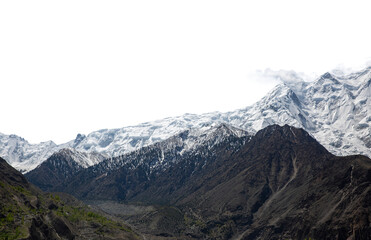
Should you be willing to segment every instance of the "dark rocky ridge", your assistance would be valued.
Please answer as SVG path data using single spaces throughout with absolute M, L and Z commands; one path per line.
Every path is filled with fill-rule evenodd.
M 121 156 L 113 160 L 116 164 L 114 168 L 112 166 L 112 161 L 108 160 L 80 172 L 68 181 L 56 188 L 59 191 L 65 191 L 75 195 L 83 199 L 93 199 L 127 201 L 137 201 L 151 203 L 167 204 L 173 202 L 174 196 L 172 193 L 182 185 L 188 182 L 189 178 L 197 174 L 204 169 L 208 169 L 209 164 L 213 162 L 221 154 L 225 154 L 228 152 L 237 152 L 245 142 L 252 138 L 249 136 L 239 137 L 232 133 L 227 126 L 223 124 L 217 127 L 215 135 L 211 138 L 199 145 L 196 149 L 184 153 L 181 142 L 189 137 L 189 131 L 183 132 L 162 142 L 141 149 L 129 154 Z M 162 159 L 162 164 L 157 167 L 153 167 L 160 159 Z M 179 192 L 179 194 L 188 194 L 185 192 Z
M 27 179 L 44 190 L 51 191 L 65 191 L 73 194 L 83 199 L 124 200 L 131 196 L 137 195 L 144 190 L 142 189 L 155 179 L 159 178 L 162 173 L 168 169 L 172 169 L 179 162 L 188 165 L 182 170 L 186 170 L 188 175 L 195 174 L 199 169 L 204 168 L 216 158 L 217 154 L 213 149 L 219 149 L 218 152 L 224 151 L 238 151 L 241 146 L 252 137 L 243 131 L 224 124 L 222 124 L 205 132 L 197 133 L 196 136 L 188 130 L 180 133 L 166 140 L 124 155 L 114 158 L 107 159 L 98 164 L 85 169 L 80 168 L 77 164 L 73 164 L 72 156 L 73 152 L 63 151 L 63 154 L 57 153 L 44 162 L 37 168 L 25 175 Z M 198 147 L 188 149 L 187 141 L 192 141 Z
M 79 170 L 83 169 L 72 157 L 74 153 L 68 149 L 63 149 L 55 153 L 40 165 L 34 170 L 26 174 L 27 179 L 31 182 L 36 185 L 41 189 L 45 191 L 52 191 L 53 187 L 63 182 L 71 177 L 76 174 Z

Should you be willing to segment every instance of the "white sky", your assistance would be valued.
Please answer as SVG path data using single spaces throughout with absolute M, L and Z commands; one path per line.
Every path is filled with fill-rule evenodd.
M 1 102 L 0 133 L 21 135 L 32 143 L 50 140 L 61 143 L 74 139 L 77 133 L 86 133 L 103 128 L 116 128 L 187 113 L 203 113 L 213 111 L 228 111 L 251 105 L 267 93 L 277 83 L 252 77 L 255 71 L 270 68 L 274 70 L 293 70 L 307 74 L 321 74 L 338 66 L 358 67 L 371 59 L 370 1 L 289 1 L 283 0 L 261 1 L 204 1 L 200 0 L 174 1 L 92 1 L 52 1 L 0 1 L 0 76 Z

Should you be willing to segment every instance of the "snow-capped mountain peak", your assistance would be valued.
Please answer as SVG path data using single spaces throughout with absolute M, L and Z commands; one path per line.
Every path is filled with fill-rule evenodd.
M 205 132 L 209 128 L 223 123 L 230 125 L 248 132 L 252 134 L 269 125 L 275 124 L 282 125 L 287 124 L 296 127 L 300 127 L 305 129 L 330 151 L 338 155 L 357 154 L 363 154 L 371 156 L 371 71 L 371 66 L 361 71 L 347 74 L 339 72 L 328 72 L 311 82 L 305 81 L 293 73 L 288 74 L 280 73 L 280 78 L 285 78 L 286 74 L 289 79 L 278 85 L 258 102 L 245 108 L 225 113 L 215 112 L 198 115 L 194 114 L 188 114 L 116 129 L 104 129 L 93 132 L 85 136 L 80 134 L 73 140 L 60 146 L 50 142 L 33 145 L 21 138 L 0 134 L 1 156 L 18 169 L 29 171 L 45 160 L 54 152 L 60 149 L 68 147 L 78 151 L 91 153 L 96 152 L 112 157 L 122 155 L 164 140 L 188 130 L 198 138 L 203 136 L 197 136 L 196 131 Z M 89 161 L 86 165 L 92 164 L 96 161 Z
M 64 148 L 53 154 L 56 154 L 65 158 L 63 159 L 69 159 L 74 162 L 76 163 L 83 168 L 87 168 L 88 167 L 96 164 L 109 157 L 95 152 L 88 153 L 86 152 L 80 152 L 72 148 Z
M 37 144 L 31 144 L 23 138 L 13 134 L 9 135 L 1 134 L 0 132 L 0 155 L 6 159 L 13 167 L 21 171 L 27 171 L 36 167 L 43 161 L 58 149 L 58 146 L 54 142 L 50 141 L 44 142 Z

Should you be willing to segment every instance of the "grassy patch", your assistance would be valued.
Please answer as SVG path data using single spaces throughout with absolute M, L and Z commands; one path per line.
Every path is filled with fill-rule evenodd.
M 32 219 L 38 216 L 42 217 L 52 212 L 59 216 L 64 218 L 69 221 L 74 225 L 78 226 L 86 226 L 86 223 L 91 223 L 94 229 L 98 228 L 96 233 L 100 235 L 106 235 L 113 234 L 118 231 L 133 232 L 130 228 L 125 225 L 107 218 L 97 213 L 92 211 L 87 207 L 80 207 L 67 205 L 62 201 L 60 196 L 56 194 L 33 194 L 26 188 L 19 186 L 12 186 L 4 182 L 0 182 L 0 240 L 24 239 L 29 237 L 29 228 L 31 225 Z
M 91 211 L 83 207 L 79 207 L 63 206 L 65 207 L 60 207 L 56 212 L 56 214 L 60 216 L 64 216 L 66 218 L 70 221 L 76 223 L 80 221 L 84 221 L 88 222 L 99 223 L 103 227 L 105 226 L 110 228 L 119 229 L 128 232 L 132 232 L 132 230 L 124 225 L 117 222 L 115 222 L 101 215 Z M 100 232 L 104 233 L 103 232 L 102 229 Z

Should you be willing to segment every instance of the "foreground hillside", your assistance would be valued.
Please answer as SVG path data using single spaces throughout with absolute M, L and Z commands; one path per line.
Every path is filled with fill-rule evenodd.
M 0 239 L 46 239 L 44 240 L 56 239 L 139 239 L 138 235 L 133 232 L 130 227 L 106 217 L 90 209 L 74 198 L 68 195 L 62 193 L 58 194 L 47 194 L 42 192 L 28 183 L 26 179 L 17 171 L 7 164 L 6 161 L 0 158 Z
M 127 220 L 145 233 L 163 238 L 254 239 L 368 239 L 371 234 L 371 160 L 364 156 L 336 157 L 330 153 L 304 130 L 288 126 L 272 125 L 260 131 L 253 137 L 228 130 L 230 126 L 220 125 L 211 134 L 201 133 L 200 136 L 208 136 L 205 143 L 200 142 L 192 151 L 184 152 L 181 146 L 187 141 L 187 133 L 182 133 L 170 139 L 117 158 L 106 160 L 95 166 L 80 170 L 64 179 L 64 183 L 46 187 L 70 193 L 81 199 L 97 205 L 107 212 Z M 46 173 L 52 168 L 48 163 L 30 173 L 33 179 L 42 180 L 36 177 L 38 169 Z

